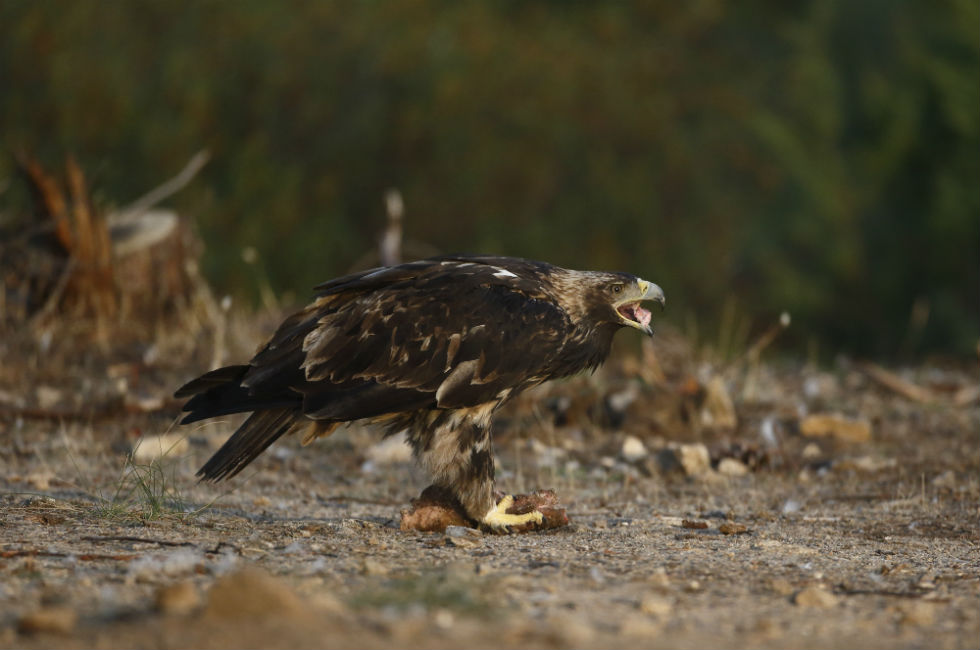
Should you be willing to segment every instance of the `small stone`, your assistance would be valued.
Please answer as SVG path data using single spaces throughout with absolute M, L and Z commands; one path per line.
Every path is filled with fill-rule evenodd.
M 794 499 L 789 499 L 782 505 L 781 512 L 784 514 L 792 514 L 798 512 L 802 509 L 802 504 Z
M 560 613 L 548 617 L 546 621 L 547 629 L 554 630 L 561 640 L 561 647 L 582 647 L 590 645 L 595 636 L 595 631 L 582 617 L 570 614 Z
M 653 594 L 647 594 L 642 599 L 640 603 L 640 610 L 647 614 L 659 617 L 665 617 L 669 616 L 673 608 L 673 602 L 669 599 L 659 595 Z
M 820 458 L 823 454 L 823 453 L 819 445 L 814 442 L 810 442 L 803 448 L 802 453 L 802 457 L 808 459 L 813 459 Z
M 914 601 L 909 603 L 905 603 L 899 606 L 900 621 L 904 624 L 925 626 L 933 624 L 935 619 L 935 604 L 924 601 Z
M 743 524 L 734 522 L 727 522 L 719 525 L 719 530 L 722 534 L 731 535 L 742 534 L 748 532 L 747 526 Z
M 699 443 L 680 445 L 676 450 L 679 463 L 687 475 L 692 476 L 699 476 L 707 473 L 711 470 L 710 461 L 710 455 L 706 445 Z
M 692 520 L 684 519 L 681 523 L 681 527 L 689 529 L 707 529 L 709 524 L 705 521 L 699 520 Z
M 482 544 L 483 533 L 480 530 L 463 526 L 451 525 L 446 527 L 446 542 L 453 546 L 468 548 L 476 547 Z
M 181 582 L 162 587 L 157 591 L 155 599 L 155 606 L 158 611 L 164 614 L 183 616 L 188 614 L 200 606 L 201 600 L 198 590 L 192 582 Z
M 47 410 L 58 404 L 62 399 L 63 395 L 61 390 L 45 385 L 41 385 L 36 388 L 35 393 L 39 408 Z
M 621 450 L 621 454 L 624 459 L 629 462 L 635 462 L 641 460 L 647 456 L 648 452 L 642 441 L 638 438 L 629 434 L 624 440 Z
M 745 464 L 738 460 L 733 458 L 722 458 L 718 465 L 718 472 L 724 475 L 731 476 L 744 476 L 749 473 L 749 469 Z
M 835 595 L 823 588 L 818 586 L 811 586 L 798 591 L 793 598 L 793 603 L 798 606 L 802 607 L 817 608 L 829 608 L 837 605 L 838 599 Z
M 39 609 L 22 617 L 18 623 L 18 631 L 23 634 L 49 633 L 66 635 L 71 633 L 77 622 L 78 616 L 75 610 L 66 606 L 52 606 Z
M 869 420 L 848 418 L 838 414 L 817 414 L 808 416 L 800 422 L 800 433 L 807 437 L 833 437 L 841 441 L 853 443 L 866 442 L 871 439 L 871 426 Z
M 248 567 L 217 579 L 208 594 L 208 600 L 204 612 L 204 618 L 236 620 L 298 619 L 310 617 L 309 607 L 291 588 L 282 581 L 256 568 Z

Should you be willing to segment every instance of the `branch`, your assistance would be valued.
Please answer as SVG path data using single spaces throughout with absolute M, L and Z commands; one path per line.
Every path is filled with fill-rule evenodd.
M 207 162 L 209 158 L 209 153 L 206 149 L 197 152 L 177 175 L 149 192 L 122 209 L 109 215 L 109 221 L 115 223 L 127 220 L 145 212 L 158 203 L 186 186 Z

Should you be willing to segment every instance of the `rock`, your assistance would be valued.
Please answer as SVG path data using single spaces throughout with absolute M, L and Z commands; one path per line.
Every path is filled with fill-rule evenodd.
M 475 547 L 481 545 L 483 536 L 482 532 L 476 529 L 463 526 L 457 526 L 453 525 L 446 528 L 446 540 L 448 544 L 459 547 Z
M 706 445 L 699 443 L 681 445 L 676 449 L 678 460 L 685 473 L 690 476 L 699 476 L 707 473 L 711 471 L 710 460 L 710 455 Z
M 692 520 L 684 519 L 681 523 L 681 527 L 689 529 L 708 529 L 708 523 L 704 521 L 700 520 Z
M 731 476 L 746 476 L 749 472 L 749 468 L 742 462 L 733 458 L 722 458 L 719 463 L 717 469 L 720 474 Z
M 823 454 L 823 453 L 819 445 L 814 442 L 809 442 L 803 449 L 801 453 L 802 457 L 806 459 L 813 459 L 820 458 Z
M 898 608 L 901 623 L 909 625 L 916 625 L 921 626 L 932 625 L 935 620 L 935 604 L 925 601 L 912 601 L 914 602 L 900 604 Z
M 142 436 L 135 444 L 133 450 L 133 457 L 135 461 L 148 463 L 168 456 L 172 458 L 186 453 L 189 447 L 189 443 L 185 434 L 170 433 L 160 435 Z
M 190 613 L 201 605 L 201 597 L 195 585 L 190 582 L 181 582 L 161 587 L 157 592 L 155 598 L 155 608 L 161 613 L 170 615 L 183 616 Z
M 794 591 L 794 587 L 789 581 L 783 578 L 774 578 L 770 584 L 770 588 L 777 594 L 781 596 L 790 596 Z
M 246 567 L 239 571 L 217 579 L 208 594 L 208 600 L 203 614 L 204 618 L 219 619 L 249 620 L 278 619 L 300 619 L 309 617 L 307 605 L 291 588 L 282 581 L 254 567 Z
M 647 614 L 659 617 L 665 617 L 669 616 L 673 608 L 673 602 L 669 599 L 656 594 L 647 594 L 642 599 L 640 603 L 640 610 Z
M 800 423 L 800 431 L 802 435 L 809 437 L 833 437 L 843 442 L 856 443 L 869 441 L 871 437 L 871 426 L 869 421 L 864 419 L 853 419 L 837 414 L 815 414 L 805 417 Z
M 41 608 L 22 617 L 18 622 L 18 631 L 23 634 L 31 634 L 46 633 L 66 635 L 72 632 L 77 622 L 78 616 L 75 610 L 66 606 L 50 606 Z
M 719 530 L 722 534 L 731 535 L 747 533 L 748 529 L 744 524 L 732 522 L 727 522 L 720 525 Z
M 811 586 L 798 591 L 793 598 L 793 603 L 798 606 L 812 608 L 829 608 L 837 605 L 838 601 L 837 597 L 822 587 L 816 586 Z
M 62 390 L 45 385 L 41 385 L 36 388 L 35 393 L 38 405 L 41 409 L 45 410 L 50 409 L 62 401 L 63 395 Z
M 638 438 L 629 434 L 624 440 L 620 453 L 625 460 L 629 462 L 635 462 L 641 460 L 647 456 L 648 452 L 642 441 Z

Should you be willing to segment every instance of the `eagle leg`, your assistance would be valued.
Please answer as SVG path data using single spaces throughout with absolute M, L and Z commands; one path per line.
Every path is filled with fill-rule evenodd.
M 506 533 L 535 528 L 544 522 L 544 515 L 536 509 L 530 512 L 514 513 L 506 512 L 514 503 L 514 497 L 494 498 L 494 466 L 489 416 L 493 408 L 449 410 L 434 413 L 424 421 L 417 421 L 409 432 L 408 439 L 421 463 L 434 477 L 434 485 L 453 495 L 471 520 L 496 533 Z

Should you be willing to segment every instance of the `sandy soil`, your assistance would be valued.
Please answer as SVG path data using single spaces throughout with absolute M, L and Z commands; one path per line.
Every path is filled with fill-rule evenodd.
M 976 383 L 975 372 L 920 368 L 900 375 L 935 398 L 919 403 L 844 365 L 829 371 L 790 367 L 724 374 L 688 366 L 650 379 L 628 371 L 560 383 L 529 395 L 502 413 L 498 427 L 499 483 L 512 492 L 554 487 L 569 511 L 570 527 L 507 537 L 450 529 L 447 534 L 399 531 L 399 511 L 428 484 L 397 444 L 379 444 L 378 433 L 352 426 L 305 449 L 294 439 L 282 440 L 232 483 L 215 486 L 196 483 L 192 474 L 233 429 L 236 421 L 174 429 L 175 405 L 156 399 L 194 371 L 144 375 L 120 389 L 143 396 L 120 410 L 81 416 L 77 405 L 58 412 L 59 400 L 71 402 L 66 386 L 24 388 L 7 376 L 5 409 L 0 430 L 0 647 L 542 647 L 977 648 L 980 644 L 980 413 L 975 402 L 955 406 L 953 397 Z M 804 434 L 808 415 L 843 412 L 857 428 Z M 148 454 L 126 461 L 138 439 L 170 432 L 162 461 Z

